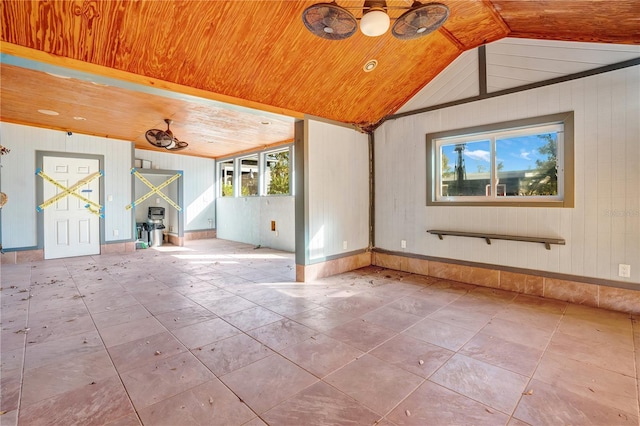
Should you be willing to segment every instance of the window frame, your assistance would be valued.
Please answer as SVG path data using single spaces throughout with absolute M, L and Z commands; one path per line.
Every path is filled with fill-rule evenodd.
M 261 183 L 263 179 L 262 177 L 261 162 L 261 156 L 259 152 L 252 152 L 254 153 L 245 154 L 236 158 L 236 167 L 238 187 L 236 194 L 239 197 L 257 197 L 261 196 Z M 243 161 L 245 160 L 256 161 L 255 179 L 258 179 L 258 182 L 256 186 L 256 193 L 243 195 Z M 252 169 L 250 168 L 250 174 Z
M 217 176 L 218 184 L 217 197 L 222 198 L 232 198 L 236 196 L 236 163 L 234 158 L 230 158 L 216 162 L 218 171 Z M 233 173 L 231 181 L 232 187 L 232 195 L 224 196 L 224 183 L 222 172 L 223 174 L 223 167 L 231 162 L 233 169 Z
M 569 208 L 574 207 L 574 112 L 570 111 L 561 113 L 504 122 L 431 133 L 426 135 L 427 171 L 427 206 L 473 206 L 534 207 L 562 207 Z M 498 133 L 512 132 L 516 133 L 523 130 L 557 124 L 562 124 L 564 128 L 562 142 L 558 140 L 558 196 L 518 196 L 497 197 L 492 190 L 490 196 L 439 197 L 440 187 L 440 163 L 439 146 L 445 143 L 439 141 L 474 137 L 479 139 L 488 134 L 495 137 Z M 491 143 L 491 166 L 490 173 L 492 185 L 497 172 L 495 144 Z
M 262 150 L 258 150 L 221 158 L 216 160 L 217 198 L 238 198 L 261 197 L 294 196 L 294 144 L 283 144 L 274 147 L 270 147 Z M 266 166 L 266 155 L 273 153 L 289 151 L 289 194 L 266 194 L 267 190 L 265 182 Z M 242 180 L 241 176 L 242 170 L 242 160 L 256 157 L 258 160 L 257 170 L 258 186 L 258 192 L 254 195 L 242 195 Z M 222 168 L 230 163 L 233 163 L 233 194 L 230 196 L 223 196 L 223 191 L 224 183 L 222 180 Z
M 262 179 L 261 188 L 261 195 L 268 197 L 289 196 L 293 195 L 293 154 L 294 147 L 293 145 L 282 148 L 282 147 L 274 149 L 266 150 L 261 154 L 261 164 L 262 168 L 261 175 Z M 268 186 L 266 180 L 266 174 L 268 169 L 267 160 L 267 156 L 271 154 L 275 154 L 287 151 L 289 154 L 289 171 L 288 175 L 289 191 L 285 194 L 268 194 Z

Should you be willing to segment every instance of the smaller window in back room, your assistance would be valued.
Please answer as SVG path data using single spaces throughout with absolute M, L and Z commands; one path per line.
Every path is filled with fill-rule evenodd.
M 259 158 L 258 154 L 253 154 L 253 155 L 241 158 L 240 161 L 240 173 L 241 183 L 240 187 L 241 191 L 240 196 L 257 196 L 259 193 Z
M 471 205 L 573 207 L 573 112 L 546 116 L 436 133 L 427 135 L 427 152 L 428 178 L 427 205 Z
M 234 197 L 234 160 L 229 160 L 220 163 L 220 193 L 222 197 Z
M 265 153 L 265 195 L 290 195 L 290 185 L 289 181 L 290 171 L 290 149 L 287 149 Z

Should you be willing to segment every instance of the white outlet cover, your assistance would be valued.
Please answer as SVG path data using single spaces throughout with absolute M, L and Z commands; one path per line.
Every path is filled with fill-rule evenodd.
M 630 271 L 631 265 L 623 264 L 619 264 L 619 270 L 618 274 L 620 277 L 629 278 L 631 274 L 630 275 Z

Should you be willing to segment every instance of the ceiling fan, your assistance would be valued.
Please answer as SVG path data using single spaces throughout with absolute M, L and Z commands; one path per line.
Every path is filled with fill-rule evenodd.
M 406 11 L 399 17 L 394 18 L 395 22 L 392 27 L 393 36 L 401 40 L 409 40 L 422 37 L 440 28 L 449 16 L 449 9 L 446 5 L 438 3 L 431 3 L 423 4 L 415 0 L 411 7 L 388 6 L 384 0 L 366 0 L 363 7 L 343 7 L 334 3 L 320 3 L 309 6 L 304 11 L 302 17 L 303 23 L 310 32 L 319 37 L 331 40 L 343 40 L 354 34 L 358 27 L 357 21 L 360 20 L 360 30 L 364 35 L 373 37 L 382 35 L 388 30 L 392 20 L 387 13 L 390 10 L 397 9 Z M 361 9 L 363 14 L 361 18 L 356 18 L 349 9 Z
M 152 145 L 159 148 L 164 148 L 171 151 L 176 151 L 181 150 L 187 147 L 188 143 L 179 140 L 175 137 L 170 129 L 170 125 L 173 121 L 169 119 L 164 120 L 167 124 L 167 130 L 151 129 L 147 130 L 145 134 L 146 140 Z

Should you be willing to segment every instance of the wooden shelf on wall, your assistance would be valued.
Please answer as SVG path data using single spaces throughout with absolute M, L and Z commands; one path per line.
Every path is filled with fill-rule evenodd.
M 498 234 L 468 232 L 444 230 L 427 230 L 428 233 L 437 235 L 441 241 L 445 235 L 452 236 L 456 236 L 478 238 L 484 239 L 489 246 L 492 239 L 498 240 L 506 240 L 528 242 L 540 243 L 544 244 L 546 249 L 550 250 L 550 244 L 559 245 L 565 245 L 565 240 L 560 238 L 536 237 L 522 236 Z

